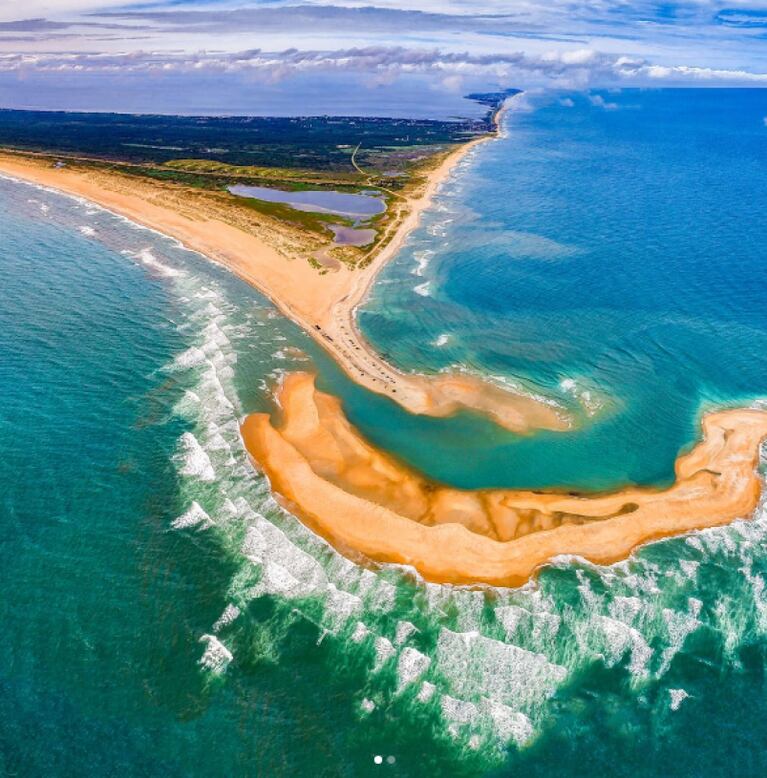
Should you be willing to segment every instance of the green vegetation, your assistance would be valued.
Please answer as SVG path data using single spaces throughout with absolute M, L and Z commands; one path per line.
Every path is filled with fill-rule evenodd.
M 21 150 L 50 152 L 146 165 L 160 165 L 177 160 L 199 160 L 243 167 L 354 174 L 349 158 L 356 145 L 361 144 L 360 165 L 387 172 L 381 163 L 390 160 L 395 164 L 392 172 L 399 172 L 404 162 L 422 147 L 434 148 L 463 141 L 488 131 L 490 116 L 480 120 L 440 121 L 355 117 L 192 117 L 0 110 L 0 145 Z
M 311 188 L 319 186 L 332 186 L 338 188 L 357 186 L 361 183 L 359 175 L 354 171 L 347 173 L 336 171 L 321 171 L 297 168 L 262 167 L 250 165 L 243 166 L 202 159 L 182 159 L 165 162 L 164 169 L 216 177 L 228 180 L 236 179 L 238 183 L 254 183 L 280 181 L 290 185 L 290 189 Z
M 320 232 L 326 235 L 330 235 L 327 225 L 332 224 L 352 225 L 352 221 L 347 218 L 338 215 L 305 211 L 295 209 L 286 204 L 269 202 L 255 199 L 238 197 L 237 200 L 240 205 L 289 224 L 295 225 L 312 232 Z
M 36 154 L 59 164 L 110 171 L 199 191 L 218 211 L 239 224 L 255 226 L 252 216 L 259 213 L 276 228 L 275 221 L 302 232 L 305 250 L 311 254 L 324 244 L 327 256 L 350 266 L 368 265 L 377 250 L 391 240 L 396 224 L 402 216 L 401 197 L 422 183 L 426 168 L 457 144 L 490 131 L 498 94 L 474 96 L 491 109 L 481 120 L 445 121 L 347 117 L 194 117 L 19 111 L 0 110 L 0 147 Z M 233 183 L 293 190 L 322 189 L 353 193 L 372 188 L 381 192 L 388 208 L 384 213 L 366 220 L 365 225 L 378 231 L 376 241 L 365 247 L 331 246 L 330 224 L 353 226 L 352 220 L 337 215 L 296 210 L 288 205 L 230 195 L 227 190 Z M 329 272 L 312 254 L 308 261 L 322 273 Z

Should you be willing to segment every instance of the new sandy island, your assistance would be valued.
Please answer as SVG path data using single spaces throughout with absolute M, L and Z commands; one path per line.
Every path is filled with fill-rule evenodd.
M 762 484 L 756 472 L 761 441 L 767 436 L 767 412 L 753 409 L 724 410 L 703 417 L 703 441 L 676 461 L 676 483 L 666 491 L 632 488 L 597 496 L 502 490 L 463 491 L 434 484 L 367 442 L 346 420 L 338 400 L 315 390 L 312 375 L 294 373 L 278 390 L 283 419 L 277 424 L 261 413 L 245 419 L 242 436 L 254 463 L 266 473 L 276 494 L 300 519 L 349 557 L 413 566 L 426 580 L 465 584 L 519 585 L 548 560 L 559 555 L 577 555 L 600 564 L 624 559 L 636 547 L 651 540 L 748 517 L 758 505 Z M 493 137 L 492 133 L 439 156 L 421 185 L 390 203 L 393 214 L 378 250 L 364 266 L 351 267 L 339 262 L 330 271 L 307 257 L 302 246 L 279 225 L 245 217 L 229 205 L 230 195 L 206 193 L 106 169 L 54 164 L 46 157 L 0 151 L 0 173 L 81 197 L 173 238 L 231 270 L 269 297 L 280 309 L 322 345 L 354 381 L 395 401 L 411 413 L 444 417 L 465 409 L 486 414 L 501 426 L 518 433 L 570 429 L 575 421 L 557 404 L 506 389 L 461 372 L 424 376 L 400 372 L 372 350 L 356 327 L 355 313 L 381 268 L 393 257 L 457 162 L 475 145 Z

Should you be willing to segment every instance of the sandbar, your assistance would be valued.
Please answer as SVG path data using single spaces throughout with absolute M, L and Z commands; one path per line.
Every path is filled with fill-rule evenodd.
M 667 490 L 633 487 L 598 495 L 499 489 L 461 490 L 433 483 L 389 454 L 376 449 L 345 418 L 339 399 L 316 390 L 313 376 L 304 372 L 287 375 L 278 393 L 282 419 L 274 423 L 268 414 L 251 414 L 240 429 L 250 457 L 269 479 L 273 490 L 289 510 L 346 556 L 412 566 L 424 579 L 438 583 L 519 586 L 529 579 L 537 569 L 559 555 L 574 555 L 602 565 L 625 559 L 635 548 L 650 541 L 748 517 L 760 502 L 761 482 L 756 471 L 761 443 L 767 435 L 767 411 L 745 408 L 709 412 L 702 417 L 703 439 L 675 461 L 675 483 Z

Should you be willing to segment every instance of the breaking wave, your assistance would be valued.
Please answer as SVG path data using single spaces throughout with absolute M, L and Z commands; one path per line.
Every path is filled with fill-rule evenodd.
M 243 411 L 236 380 L 239 362 L 254 338 L 265 346 L 262 389 L 265 397 L 288 354 L 268 308 L 244 315 L 221 287 L 186 273 L 172 279 L 188 311 L 181 326 L 197 340 L 165 367 L 168 373 L 186 380 L 188 389 L 173 411 L 191 427 L 179 441 L 178 469 L 184 507 L 170 526 L 175 532 L 214 532 L 237 563 L 224 610 L 201 637 L 200 670 L 224 678 L 230 666 L 248 658 L 250 644 L 246 639 L 249 604 L 268 598 L 279 614 L 267 624 L 275 654 L 297 618 L 314 626 L 322 643 L 332 642 L 333 672 L 353 678 L 352 668 L 364 667 L 364 681 L 354 687 L 355 708 L 361 720 L 388 708 L 439 722 L 435 735 L 463 753 L 482 753 L 489 759 L 502 759 L 508 748 L 525 748 L 536 739 L 554 714 L 553 698 L 563 696 L 589 669 L 600 666 L 621 672 L 636 695 L 658 688 L 665 696 L 664 711 L 677 712 L 694 692 L 665 682 L 674 663 L 701 631 L 716 630 L 729 657 L 749 634 L 767 632 L 767 595 L 763 575 L 754 566 L 767 535 L 767 518 L 762 507 L 755 520 L 657 543 L 622 563 L 602 568 L 571 557 L 559 557 L 538 578 L 519 589 L 474 589 L 426 584 L 411 570 L 403 567 L 367 568 L 342 557 L 273 501 L 265 478 L 253 470 L 240 439 L 239 424 Z M 739 597 L 721 595 L 720 602 L 708 608 L 704 580 L 708 570 L 726 568 L 739 580 Z M 563 391 L 582 393 L 580 384 L 563 379 Z
M 603 568 L 573 557 L 559 557 L 534 580 L 517 590 L 442 586 L 424 582 L 408 567 L 362 567 L 337 553 L 273 501 L 266 479 L 255 472 L 242 445 L 238 426 L 245 412 L 269 408 L 269 394 L 279 375 L 307 358 L 283 332 L 284 321 L 255 295 L 235 299 L 218 271 L 209 273 L 166 253 L 159 245 L 125 251 L 125 256 L 157 277 L 175 301 L 166 323 L 183 334 L 177 351 L 162 368 L 159 383 L 179 387 L 171 413 L 178 430 L 171 462 L 177 476 L 178 502 L 166 530 L 190 539 L 195 551 L 201 537 L 211 538 L 233 564 L 220 607 L 199 630 L 196 662 L 204 680 L 226 684 L 239 666 L 258 658 L 278 662 L 297 624 L 309 625 L 328 656 L 327 676 L 342 676 L 360 723 L 389 711 L 399 722 L 428 722 L 427 732 L 462 757 L 475 754 L 489 761 L 502 760 L 508 749 L 528 749 L 564 711 L 577 720 L 592 672 L 606 670 L 619 679 L 622 706 L 653 702 L 659 729 L 668 717 L 683 716 L 697 701 L 696 678 L 678 670 L 691 660 L 718 669 L 739 666 L 742 647 L 767 637 L 767 571 L 763 549 L 767 540 L 767 512 L 762 504 L 753 519 L 648 546 L 626 561 Z M 560 389 L 585 403 L 584 393 L 593 391 L 582 378 L 563 377 Z M 267 602 L 273 615 L 256 624 L 252 607 Z M 98 222 L 98 238 L 108 236 L 108 222 Z M 52 206 L 47 218 L 57 218 Z
M 181 427 L 172 460 L 178 477 L 179 507 L 168 523 L 168 531 L 193 538 L 213 536 L 235 565 L 221 609 L 199 633 L 199 672 L 224 683 L 237 663 L 251 660 L 256 650 L 277 659 L 297 621 L 313 626 L 319 643 L 331 646 L 327 673 L 346 677 L 360 722 L 389 709 L 402 720 L 429 720 L 433 734 L 461 754 L 480 753 L 490 760 L 501 760 L 508 749 L 527 749 L 563 710 L 578 711 L 578 693 L 591 671 L 605 668 L 620 678 L 628 700 L 658 699 L 657 716 L 677 716 L 696 703 L 695 678 L 680 679 L 677 668 L 692 657 L 718 668 L 738 666 L 742 646 L 767 637 L 767 572 L 763 550 L 767 539 L 767 512 L 762 504 L 753 519 L 652 544 L 622 563 L 602 568 L 573 557 L 559 557 L 534 580 L 517 590 L 430 585 L 406 567 L 365 568 L 338 554 L 273 501 L 266 478 L 255 472 L 242 445 L 238 427 L 244 413 L 253 409 L 255 392 L 261 409 L 269 408 L 269 394 L 278 375 L 300 358 L 281 330 L 283 322 L 271 308 L 254 295 L 245 302 L 232 298 L 225 283 L 180 261 L 176 267 L 155 246 L 125 254 L 160 278 L 178 304 L 168 323 L 184 333 L 184 344 L 161 371 L 183 388 L 171 413 Z M 268 600 L 275 615 L 257 627 L 266 637 L 253 648 L 251 605 Z M 561 390 L 585 403 L 595 395 L 582 379 L 561 378 Z

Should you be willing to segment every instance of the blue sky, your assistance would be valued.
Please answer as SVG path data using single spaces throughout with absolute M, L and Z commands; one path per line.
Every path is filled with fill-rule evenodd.
M 632 86 L 767 86 L 767 0 L 660 2 L 612 0 L 441 0 L 378 0 L 372 4 L 343 0 L 167 0 L 128 4 L 111 0 L 8 0 L 0 3 L 0 106 L 198 113 L 328 113 L 439 116 L 467 115 L 476 110 L 461 98 L 467 91 L 500 87 L 586 89 Z

